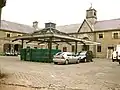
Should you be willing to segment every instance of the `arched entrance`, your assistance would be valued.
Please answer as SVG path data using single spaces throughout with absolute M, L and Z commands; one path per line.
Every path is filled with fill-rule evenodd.
M 10 54 L 8 55 L 18 55 L 20 51 L 21 47 L 21 46 L 22 45 L 18 44 L 13 45 L 15 44 L 6 43 L 5 45 L 4 43 L 3 50 L 6 55 Z
M 21 47 L 22 49 L 22 45 L 18 44 L 15 44 L 14 47 L 14 51 L 15 55 L 18 55 L 20 52 Z
M 21 45 L 19 44 L 15 44 L 14 47 L 14 51 L 18 51 L 16 52 L 20 51 L 21 47 Z
M 5 52 L 11 52 L 11 48 L 12 44 L 6 43 L 5 45 L 4 43 L 3 50 Z
M 89 49 L 89 45 L 83 45 L 82 48 L 83 51 L 88 51 Z M 89 38 L 87 37 L 85 37 L 82 39 L 89 40 Z

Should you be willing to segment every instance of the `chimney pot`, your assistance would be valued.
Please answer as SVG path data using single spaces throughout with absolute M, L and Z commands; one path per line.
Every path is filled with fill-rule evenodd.
M 38 27 L 38 22 L 36 21 L 33 22 L 33 26 L 36 30 Z

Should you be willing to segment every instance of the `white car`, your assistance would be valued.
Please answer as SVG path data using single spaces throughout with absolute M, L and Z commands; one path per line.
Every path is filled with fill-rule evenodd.
M 113 51 L 112 55 L 112 59 L 113 63 L 115 61 L 117 61 L 117 52 L 115 51 Z
M 79 59 L 78 58 L 74 53 L 70 52 L 58 52 L 55 56 L 54 54 L 53 60 L 54 64 L 65 63 L 63 64 L 75 63 L 79 63 Z

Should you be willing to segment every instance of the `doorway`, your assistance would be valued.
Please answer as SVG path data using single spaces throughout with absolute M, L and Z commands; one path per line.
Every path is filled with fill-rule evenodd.
M 20 50 L 22 46 L 19 44 L 15 44 L 14 47 L 14 53 L 18 54 L 19 52 L 20 54 Z
M 11 47 L 12 45 L 8 43 L 6 43 L 5 45 L 4 43 L 3 50 L 5 52 L 11 52 Z
M 107 50 L 107 58 L 110 59 L 112 58 L 112 54 L 114 50 L 114 47 L 108 47 Z
M 63 47 L 63 52 L 67 52 L 67 47 Z
M 82 47 L 82 51 L 88 51 L 89 49 L 89 45 L 83 45 Z
M 88 51 L 89 49 L 89 45 L 85 45 L 85 43 L 82 47 L 83 52 L 84 51 Z M 87 37 L 85 37 L 82 39 L 89 40 L 89 38 Z

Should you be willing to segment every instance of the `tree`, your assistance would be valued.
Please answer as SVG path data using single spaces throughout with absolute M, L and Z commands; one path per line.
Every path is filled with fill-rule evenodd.
M 6 4 L 6 0 L 0 0 L 0 8 L 3 8 Z

